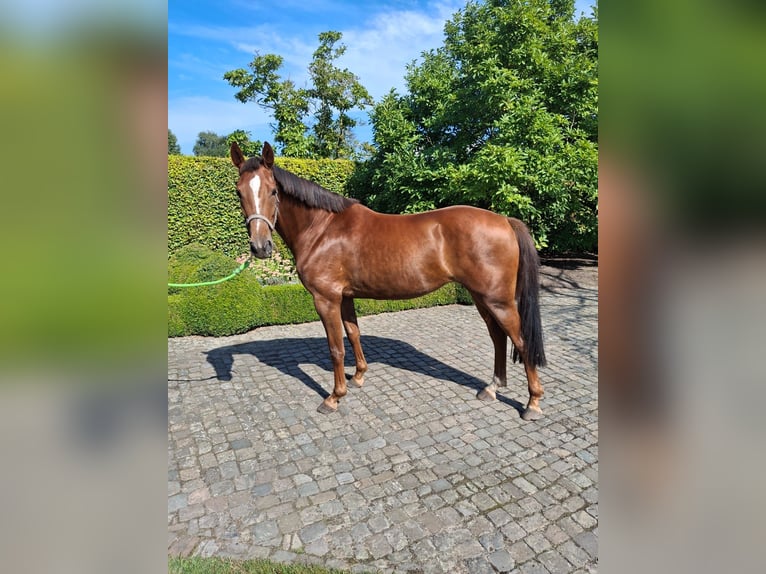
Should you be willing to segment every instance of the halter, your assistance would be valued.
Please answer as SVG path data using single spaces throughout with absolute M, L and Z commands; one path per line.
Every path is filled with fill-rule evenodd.
M 251 221 L 256 220 L 261 220 L 265 222 L 272 233 L 275 231 L 275 227 L 277 220 L 279 203 L 277 199 L 277 203 L 275 209 L 274 219 L 273 223 L 266 217 L 262 215 L 258 214 L 253 214 L 249 216 L 245 219 L 245 226 L 249 231 L 249 225 Z

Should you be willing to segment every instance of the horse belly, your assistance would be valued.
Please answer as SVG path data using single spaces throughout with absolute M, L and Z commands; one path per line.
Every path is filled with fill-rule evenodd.
M 357 281 L 344 291 L 345 296 L 352 297 L 385 300 L 408 299 L 419 297 L 432 292 L 449 282 L 448 280 L 415 283 L 410 281 L 406 284 L 387 282 L 375 282 Z
M 436 290 L 451 280 L 443 266 L 437 246 L 421 243 L 395 249 L 390 246 L 377 246 L 373 244 L 357 250 L 353 257 L 354 264 L 349 265 L 349 276 L 347 296 L 376 299 L 406 299 L 421 296 Z

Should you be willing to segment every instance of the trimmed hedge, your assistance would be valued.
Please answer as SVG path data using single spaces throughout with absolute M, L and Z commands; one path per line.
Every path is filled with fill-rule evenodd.
M 318 320 L 311 296 L 302 285 L 261 286 L 252 274 L 241 274 L 230 281 L 212 286 L 169 289 L 168 304 L 168 336 L 204 335 L 209 336 L 224 336 L 242 333 L 259 326 L 300 323 Z M 169 281 L 175 283 L 207 281 L 227 275 L 236 267 L 236 261 L 200 245 L 190 245 L 180 249 L 169 261 Z M 463 288 L 455 284 L 449 284 L 434 292 L 415 299 L 396 301 L 382 301 L 363 299 L 354 300 L 357 314 L 361 316 L 385 312 L 458 303 L 471 303 L 470 297 Z
M 237 171 L 228 158 L 177 156 L 168 156 L 168 250 L 170 255 L 187 245 L 195 243 L 205 246 L 216 252 L 235 257 L 248 251 L 248 241 L 235 188 L 237 177 Z M 306 160 L 290 158 L 276 158 L 276 164 L 297 175 L 309 179 L 334 192 L 346 194 L 348 181 L 354 170 L 354 163 L 347 160 Z

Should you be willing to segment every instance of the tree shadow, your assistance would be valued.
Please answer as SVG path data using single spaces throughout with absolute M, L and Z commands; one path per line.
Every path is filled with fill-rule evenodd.
M 591 289 L 597 286 L 589 284 L 592 280 L 589 271 L 594 268 L 598 269 L 598 259 L 594 257 L 582 256 L 580 257 L 551 257 L 541 258 L 540 277 L 540 287 L 545 291 L 556 293 L 560 289 Z M 578 280 L 585 280 L 586 284 L 582 285 Z
M 264 341 L 254 341 L 212 349 L 206 353 L 208 363 L 215 369 L 219 381 L 231 381 L 235 355 L 252 355 L 261 362 L 297 379 L 324 399 L 330 393 L 302 369 L 300 364 L 313 364 L 328 372 L 328 382 L 332 380 L 332 367 L 326 338 L 290 338 Z M 374 374 L 374 364 L 379 363 L 461 385 L 477 392 L 486 386 L 486 382 L 429 356 L 407 343 L 398 340 L 375 336 L 362 335 L 361 339 L 367 361 L 370 366 L 370 374 Z M 521 414 L 525 405 L 498 393 L 498 400 L 514 408 Z M 354 367 L 353 354 L 348 340 L 344 340 L 346 347 L 346 367 Z M 487 368 L 491 373 L 491 363 Z M 352 375 L 346 374 L 347 380 Z

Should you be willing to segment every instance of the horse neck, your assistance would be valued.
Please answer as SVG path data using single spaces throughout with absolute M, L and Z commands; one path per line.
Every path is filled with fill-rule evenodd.
M 276 226 L 277 231 L 296 258 L 305 246 L 314 242 L 317 236 L 321 234 L 330 219 L 334 214 L 324 210 L 310 207 L 286 194 L 281 194 L 280 198 L 279 211 Z

